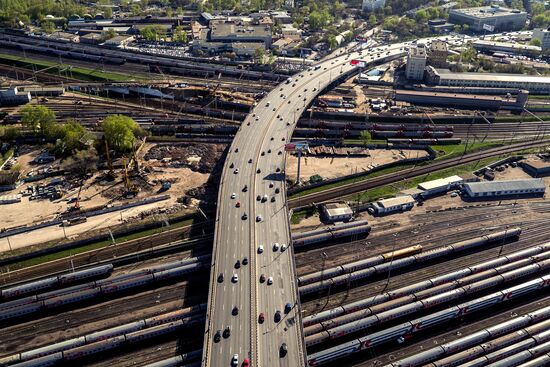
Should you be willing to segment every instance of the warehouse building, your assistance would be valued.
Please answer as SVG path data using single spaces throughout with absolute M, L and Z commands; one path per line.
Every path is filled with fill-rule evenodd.
M 409 210 L 414 207 L 415 199 L 410 195 L 405 195 L 396 197 L 380 200 L 373 203 L 372 204 L 368 211 L 374 215 L 384 215 L 389 214 L 395 212 L 401 212 Z
M 464 183 L 463 190 L 464 194 L 471 198 L 486 198 L 501 197 L 523 195 L 528 196 L 539 195 L 543 195 L 545 191 L 545 184 L 543 180 L 539 178 L 532 179 L 510 180 L 501 181 Z
M 474 8 L 452 9 L 449 12 L 449 22 L 462 25 L 467 24 L 472 31 L 479 32 L 487 31 L 492 32 L 512 31 L 519 30 L 525 25 L 527 18 L 527 13 L 516 9 L 511 9 L 494 5 Z
M 272 41 L 272 32 L 270 26 L 262 25 L 253 25 L 222 20 L 220 21 L 210 21 L 210 41 L 215 42 L 263 42 L 266 48 L 270 48 Z
M 473 94 L 451 93 L 423 91 L 409 90 L 396 90 L 394 97 L 396 101 L 402 101 L 417 105 L 434 106 L 461 108 L 492 110 L 506 109 L 507 110 L 523 110 L 528 98 L 529 93 L 524 90 L 520 90 L 514 98 L 510 95 L 506 96 L 479 95 Z
M 550 162 L 539 160 L 528 160 L 520 163 L 520 164 L 524 171 L 534 177 L 544 177 L 550 175 Z
M 330 203 L 322 206 L 322 211 L 324 218 L 326 222 L 333 222 L 348 221 L 353 218 L 353 210 L 347 204 L 343 203 Z
M 428 66 L 427 71 L 428 81 L 433 84 L 437 85 L 455 87 L 471 87 L 521 89 L 529 91 L 531 93 L 541 93 L 548 94 L 550 90 L 550 77 L 535 76 L 519 74 L 479 73 L 473 72 L 455 73 L 445 69 L 438 69 Z
M 451 189 L 456 187 L 464 181 L 461 177 L 455 175 L 448 177 L 429 181 L 418 184 L 418 189 L 423 190 L 421 197 L 425 198 L 431 196 L 447 192 Z
M 485 52 L 503 52 L 522 55 L 533 56 L 540 55 L 542 50 L 540 46 L 525 45 L 513 42 L 500 42 L 484 40 L 478 40 L 474 42 L 473 41 L 472 46 L 477 50 Z

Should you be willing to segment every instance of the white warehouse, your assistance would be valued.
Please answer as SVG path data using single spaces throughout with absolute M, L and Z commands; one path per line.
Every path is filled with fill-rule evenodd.
M 471 198 L 480 198 L 506 196 L 519 195 L 542 195 L 545 191 L 545 184 L 543 180 L 539 178 L 533 179 L 509 180 L 486 182 L 479 182 L 465 183 L 463 186 L 464 193 Z
M 405 195 L 392 198 L 376 201 L 369 209 L 369 213 L 377 215 L 388 214 L 393 212 L 410 210 L 414 207 L 415 199 L 410 195 Z

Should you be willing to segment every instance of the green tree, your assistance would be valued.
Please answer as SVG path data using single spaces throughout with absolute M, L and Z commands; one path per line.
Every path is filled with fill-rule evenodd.
M 368 24 L 371 25 L 371 26 L 376 24 L 377 23 L 377 19 L 375 15 L 376 14 L 370 14 L 368 20 Z
M 56 118 L 55 113 L 46 106 L 36 105 L 27 105 L 21 109 L 21 122 L 26 128 L 34 133 L 40 133 L 44 135 L 49 136 L 53 135 L 56 127 Z
M 150 26 L 144 27 L 144 28 L 140 30 L 140 35 L 145 39 L 149 41 L 158 41 L 162 38 L 166 38 L 166 29 L 159 25 L 152 25 Z
M 173 40 L 177 42 L 187 43 L 188 42 L 188 38 L 187 33 L 182 26 L 177 26 L 179 27 L 176 27 L 173 33 Z
M 111 28 L 108 29 L 108 30 L 102 33 L 102 40 L 105 41 L 115 37 L 117 34 L 115 30 Z
M 104 136 L 111 150 L 112 149 L 118 153 L 122 153 L 130 151 L 135 143 L 136 137 L 140 131 L 138 124 L 130 117 L 122 115 L 111 115 L 106 117 L 102 125 Z
M 93 138 L 90 132 L 87 131 L 81 124 L 74 120 L 72 120 L 59 127 L 59 137 L 56 141 L 54 149 L 56 155 L 67 156 L 78 150 L 82 150 L 91 145 Z
M 334 35 L 330 35 L 332 36 L 329 36 L 327 41 L 331 50 L 333 50 L 337 48 L 338 47 L 338 43 L 335 36 Z
M 540 39 L 534 38 L 530 40 L 529 45 L 541 47 L 542 45 L 542 43 Z
M 50 34 L 54 32 L 55 30 L 55 25 L 53 22 L 49 21 L 45 21 L 41 23 L 41 26 L 44 32 Z
M 261 47 L 259 47 L 255 49 L 254 54 L 254 59 L 256 62 L 263 63 L 265 55 L 265 49 Z
M 372 136 L 370 132 L 367 130 L 362 130 L 360 134 L 360 138 L 365 146 L 372 140 Z
M 104 17 L 107 19 L 112 19 L 113 15 L 113 11 L 111 7 L 105 7 L 104 10 Z

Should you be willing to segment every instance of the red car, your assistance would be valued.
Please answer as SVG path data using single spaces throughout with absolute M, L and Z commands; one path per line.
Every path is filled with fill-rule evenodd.
M 240 208 L 241 205 L 240 202 L 237 202 L 236 205 L 237 208 Z
M 243 362 L 242 366 L 245 367 L 249 367 L 249 359 L 245 359 Z

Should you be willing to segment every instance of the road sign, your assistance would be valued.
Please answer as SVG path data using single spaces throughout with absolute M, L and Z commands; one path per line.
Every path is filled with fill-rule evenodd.
M 361 60 L 357 60 L 353 59 L 355 60 L 351 60 L 351 65 L 357 66 L 362 68 L 366 67 L 366 62 Z
M 303 151 L 307 151 L 309 148 L 308 143 L 302 142 L 296 142 L 298 143 L 293 143 L 285 144 L 285 151 L 290 152 Z

